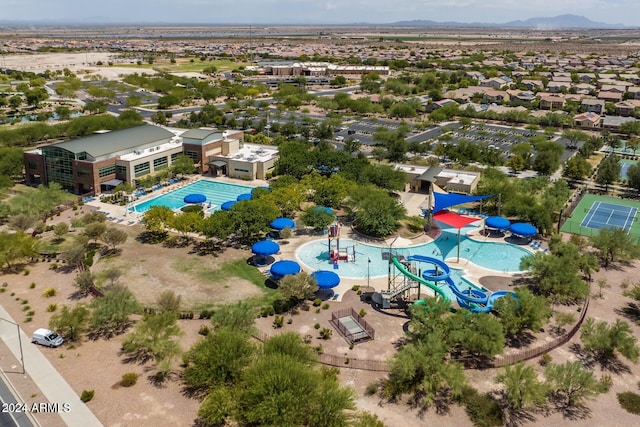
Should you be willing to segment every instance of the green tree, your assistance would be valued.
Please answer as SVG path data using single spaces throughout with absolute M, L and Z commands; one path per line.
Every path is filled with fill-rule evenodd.
M 522 287 L 516 289 L 516 298 L 509 295 L 496 301 L 494 309 L 497 312 L 506 334 L 511 337 L 517 336 L 526 330 L 530 330 L 536 332 L 543 326 L 551 315 L 547 300 L 544 298 L 536 296 L 526 288 Z
M 583 341 L 585 350 L 593 354 L 599 360 L 603 362 L 607 361 L 615 357 L 616 353 L 619 353 L 626 358 L 635 363 L 638 359 L 640 352 L 637 341 L 631 328 L 627 322 L 618 319 L 611 325 L 604 321 L 597 322 L 592 318 L 588 318 L 583 324 L 581 328 L 581 340 Z
M 62 222 L 57 224 L 54 226 L 54 234 L 55 234 L 58 241 L 62 241 L 63 240 L 65 235 L 69 232 L 69 226 L 66 222 Z
M 597 234 L 589 238 L 591 245 L 598 250 L 600 258 L 603 260 L 605 267 L 614 262 L 620 260 L 625 261 L 637 258 L 640 254 L 640 248 L 631 237 L 624 229 L 615 227 L 609 228 L 601 228 Z
M 509 407 L 516 410 L 539 405 L 545 402 L 548 389 L 546 385 L 538 379 L 538 375 L 533 368 L 522 363 L 511 366 L 506 366 L 504 370 L 497 375 L 496 382 L 500 383 L 504 385 L 504 391 Z
M 87 251 L 88 243 L 87 237 L 82 235 L 78 235 L 67 241 L 61 249 L 60 258 L 70 266 L 72 266 L 79 270 L 83 269 L 84 265 L 83 262 Z
M 310 206 L 304 210 L 300 216 L 300 220 L 303 224 L 316 230 L 322 230 L 327 228 L 331 224 L 335 221 L 335 215 L 319 206 Z
M 95 286 L 96 280 L 96 276 L 89 270 L 83 270 L 78 273 L 74 279 L 74 283 L 78 288 L 81 293 L 88 294 Z
M 568 143 L 566 144 L 567 148 L 571 148 L 573 149 L 577 148 L 578 143 L 588 141 L 589 135 L 584 132 L 580 130 L 574 129 L 565 129 L 562 134 L 562 138 L 568 139 Z
M 78 341 L 81 335 L 86 332 L 88 323 L 90 316 L 90 311 L 84 304 L 79 304 L 72 308 L 64 304 L 60 310 L 53 314 L 49 322 L 49 327 L 53 330 L 57 331 L 66 341 L 71 342 Z
M 209 334 L 203 339 L 194 344 L 183 356 L 184 368 L 184 380 L 188 387 L 197 392 L 205 392 L 217 386 L 231 386 L 238 382 L 243 371 L 251 362 L 257 350 L 246 335 L 225 327 L 222 327 Z
M 89 327 L 93 336 L 98 337 L 110 338 L 116 335 L 122 334 L 131 324 L 130 316 L 135 313 L 141 311 L 141 306 L 131 291 L 126 286 L 113 285 L 106 291 L 104 295 L 93 300 L 90 305 L 91 311 L 91 315 L 89 323 Z
M 374 236 L 386 236 L 398 229 L 399 222 L 406 214 L 406 210 L 403 205 L 385 191 L 372 186 L 360 186 L 352 196 L 354 204 L 355 215 L 357 228 L 366 234 Z
M 114 227 L 108 227 L 104 232 L 100 238 L 113 252 L 117 246 L 119 246 L 125 243 L 128 237 L 127 233 L 125 231 L 118 229 Z
M 336 375 L 337 370 L 316 370 L 286 354 L 270 354 L 260 358 L 244 372 L 238 400 L 240 418 L 249 424 L 265 426 L 310 425 L 321 427 L 347 426 L 349 418 L 347 411 L 355 409 L 353 392 L 349 389 L 341 387 Z
M 6 264 L 8 268 L 11 268 L 14 263 L 29 257 L 36 255 L 35 248 L 35 239 L 31 236 L 22 232 L 10 233 L 4 231 L 0 231 L 0 266 L 4 266 Z
M 603 160 L 600 164 L 598 168 L 595 180 L 597 183 L 605 186 L 605 191 L 608 191 L 608 186 L 613 183 L 619 180 L 621 169 L 621 165 L 617 156 L 610 155 Z
M 590 176 L 592 172 L 592 168 L 588 161 L 581 155 L 578 154 L 568 159 L 563 170 L 562 175 L 564 177 L 573 180 L 581 180 L 588 176 Z
M 195 169 L 194 162 L 191 158 L 185 155 L 179 155 L 172 161 L 171 168 L 171 172 L 177 175 L 182 175 L 194 173 Z
M 406 175 L 403 171 L 398 170 L 391 166 L 381 165 L 367 165 L 362 168 L 358 181 L 361 184 L 373 184 L 380 188 L 397 191 L 404 191 L 407 179 Z
M 270 231 L 269 223 L 279 216 L 280 212 L 278 208 L 265 199 L 261 198 L 251 200 L 241 201 L 235 204 L 231 209 L 232 219 L 235 226 L 234 228 L 239 235 L 240 240 L 249 243 L 257 241 L 259 237 Z
M 11 178 L 16 177 L 20 177 L 23 172 L 23 162 L 24 150 L 18 147 L 0 147 L 0 174 Z
M 285 299 L 290 299 L 299 302 L 313 298 L 318 289 L 317 282 L 306 272 L 303 271 L 294 275 L 288 275 L 280 280 L 278 288 Z
M 147 230 L 150 232 L 159 236 L 166 237 L 168 228 L 175 214 L 171 209 L 165 206 L 152 206 L 143 214 L 143 221 Z
M 236 304 L 223 306 L 215 311 L 211 318 L 212 325 L 216 328 L 227 328 L 242 333 L 251 333 L 254 329 L 254 321 L 257 315 L 256 310 L 243 301 Z
M 560 403 L 566 407 L 580 405 L 584 399 L 591 398 L 603 391 L 601 385 L 592 372 L 584 369 L 579 361 L 573 362 L 569 361 L 562 364 L 548 364 L 545 368 L 546 383 L 551 391 L 552 398 L 557 399 Z
M 95 245 L 99 239 L 101 239 L 107 230 L 106 224 L 99 222 L 94 222 L 86 225 L 83 231 L 83 235 L 87 237 L 89 240 L 93 240 Z
M 640 165 L 634 164 L 629 166 L 627 170 L 627 178 L 629 187 L 630 187 L 637 191 L 640 191 Z
M 159 294 L 156 300 L 156 305 L 160 313 L 166 312 L 170 312 L 178 314 L 181 305 L 182 299 L 181 295 L 177 295 L 173 290 L 166 290 Z
M 142 362 L 150 360 L 155 360 L 156 362 L 169 361 L 178 356 L 181 352 L 181 348 L 178 340 L 184 333 L 176 321 L 176 317 L 175 313 L 166 312 L 158 314 L 145 316 L 141 321 L 136 324 L 135 328 L 124 340 L 122 344 L 122 349 L 124 353 L 128 354 L 131 358 Z

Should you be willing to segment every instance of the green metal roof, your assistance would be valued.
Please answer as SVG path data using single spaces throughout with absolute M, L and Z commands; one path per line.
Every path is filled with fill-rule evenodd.
M 191 129 L 180 135 L 184 138 L 203 140 L 208 137 L 215 134 L 219 134 L 222 139 L 222 134 L 219 130 L 211 129 Z
M 85 152 L 94 158 L 102 157 L 109 154 L 123 151 L 173 138 L 175 135 L 171 132 L 158 126 L 150 125 L 141 125 L 133 127 L 101 133 L 54 144 L 51 146 L 59 147 L 76 154 Z

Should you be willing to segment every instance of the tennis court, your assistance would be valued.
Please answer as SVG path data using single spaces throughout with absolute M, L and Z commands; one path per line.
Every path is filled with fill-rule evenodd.
M 600 201 L 595 201 L 590 208 L 580 226 L 597 229 L 613 227 L 622 228 L 628 233 L 632 224 L 635 220 L 637 212 L 636 208 L 626 206 L 622 206 Z
M 637 215 L 640 208 L 640 203 L 636 201 L 592 194 L 585 194 L 573 211 L 570 217 L 568 217 L 562 226 L 560 231 L 564 232 L 586 236 L 592 236 L 597 234 L 600 229 L 615 227 L 624 229 L 626 233 L 636 238 L 640 238 L 640 224 L 637 220 Z

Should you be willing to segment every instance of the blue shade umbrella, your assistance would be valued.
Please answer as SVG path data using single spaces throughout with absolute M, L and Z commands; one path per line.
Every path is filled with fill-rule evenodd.
M 501 216 L 491 216 L 487 218 L 486 217 L 485 224 L 487 227 L 499 230 L 504 230 L 509 229 L 510 224 L 511 224 L 509 220 L 508 219 Z
M 323 290 L 326 289 L 330 289 L 336 287 L 340 282 L 340 278 L 337 274 L 332 271 L 324 270 L 320 270 L 313 272 L 310 276 L 314 278 L 317 283 L 319 288 Z
M 281 247 L 275 241 L 269 240 L 262 240 L 252 245 L 252 253 L 259 256 L 269 256 L 278 253 Z
M 193 194 L 189 194 L 184 197 L 183 202 L 189 204 L 198 204 L 203 203 L 207 200 L 206 196 L 202 194 L 195 193 Z
M 276 262 L 271 266 L 270 270 L 270 274 L 275 278 L 281 278 L 287 275 L 293 275 L 299 273 L 301 269 L 300 265 L 296 262 L 291 260 L 281 260 Z
M 227 201 L 223 203 L 222 202 L 221 209 L 224 211 L 228 211 L 238 202 L 234 200 L 230 201 Z
M 244 193 L 237 196 L 237 201 L 251 200 L 253 196 L 252 195 L 251 193 Z
M 514 234 L 518 236 L 527 237 L 535 236 L 537 233 L 537 229 L 533 225 L 526 223 L 513 223 L 509 228 L 512 234 Z
M 276 230 L 282 230 L 285 228 L 295 228 L 295 223 L 292 219 L 288 218 L 280 217 L 282 218 L 277 218 L 273 220 L 270 224 L 270 227 Z

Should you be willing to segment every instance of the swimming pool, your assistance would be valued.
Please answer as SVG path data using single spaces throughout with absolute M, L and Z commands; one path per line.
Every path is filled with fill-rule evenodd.
M 461 234 L 460 253 L 460 258 L 468 260 L 481 267 L 503 273 L 520 271 L 520 260 L 531 252 L 514 245 L 505 243 L 481 242 L 473 240 Z M 353 247 L 355 251 L 355 262 L 340 262 L 336 273 L 345 278 L 359 278 L 385 276 L 389 273 L 390 264 L 383 258 L 383 254 L 389 251 L 389 247 L 375 246 L 347 239 L 340 239 L 340 249 L 348 249 L 350 254 Z M 444 259 L 457 257 L 457 232 L 449 229 L 444 229 L 440 237 L 435 241 L 422 245 L 400 248 L 394 248 L 393 252 L 404 256 L 415 255 L 422 255 Z M 305 244 L 296 251 L 296 258 L 312 270 L 333 268 L 332 263 L 329 259 L 328 240 L 322 239 Z
M 206 180 L 199 180 L 191 183 L 148 200 L 136 204 L 131 207 L 131 211 L 140 213 L 144 212 L 153 206 L 166 206 L 173 210 L 178 209 L 186 205 L 183 200 L 186 195 L 196 193 L 205 195 L 207 199 L 205 203 L 207 207 L 207 212 L 212 212 L 220 209 L 220 205 L 225 202 L 231 200 L 235 200 L 239 194 L 250 193 L 253 187 L 239 185 Z

